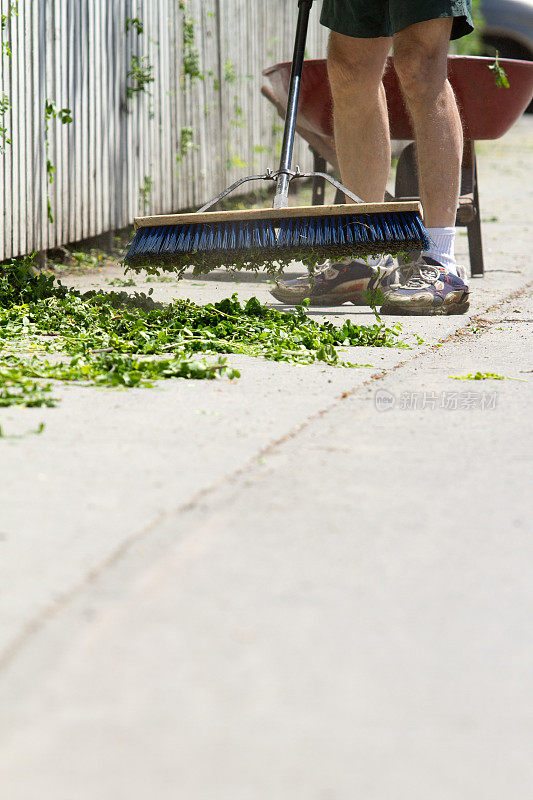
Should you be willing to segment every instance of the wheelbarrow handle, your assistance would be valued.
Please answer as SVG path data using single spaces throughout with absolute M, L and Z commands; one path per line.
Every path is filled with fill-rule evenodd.
M 279 169 L 274 200 L 274 209 L 288 206 L 288 193 L 290 178 L 288 172 L 291 167 L 300 86 L 305 50 L 309 17 L 313 0 L 298 0 L 299 10 L 289 87 L 283 139 Z

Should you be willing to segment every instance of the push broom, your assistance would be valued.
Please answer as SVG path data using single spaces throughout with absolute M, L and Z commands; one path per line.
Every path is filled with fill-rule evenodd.
M 139 217 L 134 220 L 136 233 L 125 257 L 125 263 L 132 269 L 162 269 L 181 272 L 191 266 L 197 274 L 221 266 L 256 270 L 261 267 L 278 270 L 293 259 L 315 264 L 329 257 L 365 256 L 425 249 L 430 245 L 421 218 L 421 205 L 417 202 L 366 203 L 326 173 L 316 172 L 307 173 L 291 169 L 297 110 L 309 16 L 313 0 L 298 0 L 299 10 L 279 170 L 242 178 L 193 213 Z M 289 184 L 296 178 L 323 177 L 354 202 L 344 204 L 288 207 Z M 274 181 L 276 185 L 273 208 L 218 212 L 213 210 L 220 201 L 248 181 Z

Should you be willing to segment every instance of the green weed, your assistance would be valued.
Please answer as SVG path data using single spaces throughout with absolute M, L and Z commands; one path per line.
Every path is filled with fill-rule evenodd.
M 176 155 L 176 161 L 179 165 L 191 151 L 198 150 L 199 146 L 193 142 L 193 137 L 194 133 L 192 127 L 181 127 L 179 149 Z
M 504 379 L 513 380 L 519 380 L 521 381 L 525 379 L 512 378 L 494 373 L 484 372 L 479 372 L 475 372 L 477 373 L 455 376 L 449 376 L 450 378 L 458 380 L 506 380 Z
M 11 140 L 7 135 L 8 130 L 4 123 L 4 118 L 10 107 L 9 98 L 7 94 L 3 93 L 0 97 L 0 154 L 5 152 L 5 146 L 11 144 Z
M 143 35 L 144 27 L 142 22 L 139 18 L 135 17 L 133 18 L 126 18 L 125 25 L 125 29 L 127 34 L 131 29 L 135 30 L 138 35 Z
M 242 305 L 236 295 L 213 304 L 199 305 L 189 300 L 178 300 L 169 305 L 157 305 L 144 293 L 89 292 L 82 295 L 55 282 L 53 276 L 31 273 L 32 258 L 12 260 L 0 274 L 0 405 L 52 406 L 56 404 L 51 381 L 108 387 L 149 387 L 156 381 L 174 378 L 211 379 L 221 375 L 236 379 L 240 374 L 226 364 L 227 354 L 239 354 L 298 364 L 308 364 L 318 361 L 337 366 L 352 366 L 340 359 L 338 348 L 344 346 L 401 346 L 398 328 L 386 328 L 379 322 L 370 326 L 353 325 L 348 319 L 340 328 L 328 322 L 316 322 L 308 316 L 304 307 L 297 307 L 294 312 L 283 312 L 263 305 L 255 297 Z
M 4 432 L 2 426 L 0 426 L 0 439 L 19 439 L 29 435 L 39 435 L 44 431 L 45 427 L 45 423 L 41 422 L 36 429 L 32 429 L 25 432 L 21 434 L 8 434 Z
M 495 60 L 492 65 L 488 65 L 488 69 L 492 71 L 494 76 L 495 83 L 497 88 L 510 88 L 509 80 L 505 71 L 501 66 L 499 62 L 499 54 L 496 50 Z
M 130 68 L 127 74 L 127 78 L 130 82 L 126 87 L 126 97 L 131 100 L 136 94 L 148 92 L 147 86 L 155 80 L 152 73 L 153 68 L 147 56 L 142 56 L 132 55 L 131 60 Z
M 200 69 L 200 56 L 195 41 L 195 34 L 194 21 L 187 13 L 187 5 L 186 0 L 179 0 L 179 8 L 182 13 L 182 54 L 183 62 L 182 83 L 188 77 L 192 82 L 196 79 L 203 80 L 206 79 Z
M 56 169 L 48 156 L 49 148 L 49 141 L 48 136 L 49 128 L 49 124 L 52 119 L 59 119 L 62 124 L 68 124 L 72 123 L 72 113 L 70 109 L 66 107 L 58 109 L 54 101 L 46 97 L 45 103 L 44 116 L 44 130 L 45 148 L 47 155 L 46 167 L 48 182 L 50 184 L 54 183 Z M 52 224 L 54 220 L 50 196 L 47 194 L 47 215 L 48 221 Z
M 142 184 L 139 188 L 139 204 L 143 213 L 145 213 L 148 208 L 150 204 L 150 198 L 153 185 L 152 179 L 150 175 L 145 175 Z
M 7 27 L 8 23 L 12 16 L 18 16 L 18 0 L 14 0 L 8 4 L 8 8 L 6 13 L 0 15 L 0 30 L 4 31 Z

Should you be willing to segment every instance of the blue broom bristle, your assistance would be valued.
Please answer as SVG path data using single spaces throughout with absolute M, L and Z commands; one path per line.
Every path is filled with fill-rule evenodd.
M 126 255 L 126 263 L 137 268 L 153 265 L 189 266 L 212 268 L 221 264 L 231 265 L 233 254 L 242 261 L 248 259 L 251 266 L 306 257 L 316 255 L 317 259 L 363 254 L 392 253 L 424 249 L 429 246 L 427 233 L 418 214 L 414 211 L 367 214 L 358 214 L 255 220 L 205 222 L 143 227 L 138 229 Z

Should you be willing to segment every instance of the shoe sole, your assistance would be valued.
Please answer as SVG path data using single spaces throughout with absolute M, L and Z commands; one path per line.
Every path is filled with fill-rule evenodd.
M 435 308 L 431 307 L 415 309 L 409 308 L 404 305 L 397 305 L 391 304 L 382 306 L 379 313 L 383 315 L 406 316 L 460 315 L 466 313 L 470 305 L 468 301 L 460 304 L 457 303 L 445 305 Z

